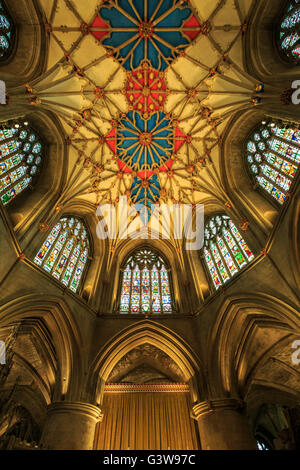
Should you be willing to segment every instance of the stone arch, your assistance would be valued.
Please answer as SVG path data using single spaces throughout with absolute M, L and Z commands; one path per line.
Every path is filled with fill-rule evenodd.
M 0 308 L 1 316 L 0 324 L 1 330 L 11 325 L 22 323 L 22 327 L 27 327 L 34 331 L 32 326 L 33 318 L 35 323 L 42 319 L 51 334 L 57 357 L 57 371 L 55 379 L 55 387 L 53 399 L 60 400 L 62 395 L 72 399 L 80 384 L 82 369 L 82 360 L 84 360 L 80 355 L 80 346 L 83 340 L 78 327 L 67 305 L 61 300 L 53 297 L 46 300 L 43 296 L 33 295 L 27 295 L 15 299 L 6 303 Z
M 211 295 L 220 294 L 224 288 L 230 285 L 236 281 L 250 265 L 252 265 L 254 261 L 260 253 L 260 246 L 256 239 L 254 231 L 250 223 L 250 228 L 246 225 L 250 222 L 239 218 L 237 212 L 231 208 L 224 208 L 220 205 L 209 208 L 211 209 L 205 214 L 204 221 L 204 228 L 212 217 L 219 215 L 220 216 L 225 216 L 229 217 L 238 229 L 240 234 L 255 257 L 251 260 L 236 273 L 226 282 L 219 291 L 216 291 L 207 266 L 204 254 L 204 246 L 197 252 L 198 260 L 195 254 L 193 258 L 189 253 L 190 265 L 193 266 L 201 266 L 196 275 L 201 286 L 201 296 L 204 300 Z M 246 224 L 243 230 L 244 222 Z
M 97 285 L 99 281 L 100 270 L 102 266 L 106 248 L 104 241 L 98 241 L 95 236 L 93 228 L 96 224 L 95 218 L 91 212 L 87 212 L 84 204 L 75 205 L 74 204 L 65 206 L 61 211 L 56 211 L 48 222 L 49 228 L 46 233 L 40 231 L 36 233 L 27 254 L 32 261 L 52 229 L 59 220 L 64 217 L 78 217 L 83 223 L 87 231 L 89 242 L 89 255 L 80 283 L 77 294 L 82 296 L 86 300 L 91 301 L 92 306 L 95 302 L 95 293 Z
M 44 147 L 43 163 L 42 168 L 33 190 L 26 190 L 26 197 L 17 197 L 6 209 L 9 215 L 17 235 L 20 240 L 24 238 L 32 237 L 39 221 L 47 219 L 50 211 L 54 209 L 56 201 L 64 185 L 67 169 L 66 146 L 64 139 L 63 131 L 58 119 L 52 113 L 36 110 L 33 112 L 32 107 L 29 106 L 21 110 L 18 108 L 13 109 L 8 113 L 4 113 L 0 112 L 0 120 L 4 122 L 8 120 L 10 121 L 26 119 L 38 134 Z
M 222 172 L 227 191 L 231 200 L 235 202 L 233 204 L 241 212 L 248 216 L 255 224 L 260 233 L 259 238 L 264 239 L 274 223 L 278 215 L 279 209 L 264 197 L 264 195 L 255 190 L 248 173 L 245 151 L 246 149 L 247 138 L 256 126 L 265 118 L 265 114 L 260 110 L 250 110 L 240 114 L 230 121 L 225 132 L 223 148 L 222 149 Z
M 108 271 L 111 271 L 111 277 L 114 281 L 114 287 L 112 295 L 112 301 L 115 307 L 118 297 L 118 289 L 120 277 L 120 269 L 124 260 L 128 257 L 130 253 L 143 246 L 160 252 L 167 261 L 168 266 L 171 271 L 171 281 L 173 286 L 174 300 L 177 311 L 181 311 L 186 310 L 185 305 L 180 302 L 181 297 L 180 292 L 180 284 L 183 280 L 183 275 L 184 267 L 180 259 L 179 254 L 176 250 L 171 240 L 148 239 L 148 241 L 142 240 L 129 239 L 123 240 L 118 245 L 112 255 L 112 261 Z M 111 304 L 110 309 L 114 306 Z
M 150 251 L 159 256 L 163 260 L 165 268 L 168 272 L 169 285 L 171 294 L 172 306 L 175 307 L 174 296 L 173 279 L 171 267 L 170 263 L 168 259 L 161 250 L 146 243 L 142 243 L 135 247 L 131 249 L 131 250 L 123 259 L 120 266 L 118 285 L 117 302 L 116 306 L 118 307 L 121 298 L 122 280 L 122 272 L 125 268 L 131 256 L 137 251 L 145 249 Z
M 209 381 L 213 386 L 213 394 L 228 394 L 244 397 L 258 368 L 270 357 L 282 348 L 292 344 L 293 340 L 297 338 L 297 333 L 299 329 L 299 315 L 295 307 L 287 304 L 282 300 L 267 294 L 258 294 L 254 296 L 248 295 L 229 298 L 225 300 L 212 327 L 207 339 L 208 361 L 208 368 L 211 372 Z
M 10 55 L 0 64 L 1 72 L 1 78 L 6 82 L 9 87 L 13 87 L 21 85 L 35 78 L 41 74 L 45 68 L 48 52 L 48 43 L 44 28 L 44 17 L 36 0 L 9 0 L 5 5 L 13 21 L 15 28 L 15 39 L 13 48 Z
M 245 57 L 247 57 L 246 65 L 249 73 L 253 76 L 259 76 L 262 81 L 270 79 L 274 73 L 278 80 L 284 82 L 290 77 L 297 74 L 296 65 L 284 60 L 278 49 L 276 37 L 278 32 L 278 27 L 282 16 L 286 8 L 288 1 L 284 2 L 281 0 L 258 0 L 253 7 L 250 17 L 250 24 L 255 27 L 249 27 L 245 39 L 246 53 Z
M 203 378 L 203 373 L 200 360 L 194 352 L 184 340 L 171 330 L 152 321 L 144 320 L 124 329 L 116 335 L 101 349 L 92 362 L 88 381 L 93 399 L 97 404 L 101 403 L 105 383 L 114 367 L 123 356 L 136 347 L 145 343 L 152 345 L 166 353 L 178 366 L 181 370 L 185 381 L 190 386 L 190 390 L 192 402 L 196 402 L 205 392 L 206 384 Z

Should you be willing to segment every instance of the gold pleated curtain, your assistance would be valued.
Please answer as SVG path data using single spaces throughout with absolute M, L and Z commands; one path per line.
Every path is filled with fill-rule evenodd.
M 189 391 L 168 391 L 168 389 L 155 391 L 146 391 L 141 387 L 139 391 L 115 391 L 105 391 L 102 409 L 104 414 L 103 421 L 97 425 L 94 448 L 98 450 L 197 450 L 198 446 L 194 422 L 190 415 Z

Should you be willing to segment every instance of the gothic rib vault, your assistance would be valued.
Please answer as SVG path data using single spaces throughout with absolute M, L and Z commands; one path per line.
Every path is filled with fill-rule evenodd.
M 38 185 L 21 200 L 4 209 L 6 216 L 3 231 L 11 246 L 7 247 L 7 266 L 3 267 L 2 291 L 5 298 L 0 317 L 0 339 L 7 340 L 9 330 L 21 322 L 6 391 L 17 389 L 17 398 L 32 414 L 39 426 L 36 441 L 49 424 L 46 414 L 55 402 L 69 414 L 68 437 L 75 431 L 88 436 L 86 446 L 92 446 L 94 432 L 85 432 L 74 420 L 78 402 L 84 402 L 84 413 L 89 414 L 88 407 L 102 407 L 103 393 L 121 383 L 124 388 L 137 385 L 183 384 L 190 391 L 193 403 L 217 398 L 238 397 L 244 400 L 251 414 L 263 404 L 271 402 L 294 406 L 299 397 L 299 370 L 291 365 L 291 346 L 299 331 L 296 269 L 290 267 L 300 258 L 295 250 L 299 212 L 293 195 L 282 210 L 249 185 L 250 207 L 242 185 L 247 175 L 245 171 L 233 201 L 228 199 L 224 162 L 230 170 L 234 158 L 242 168 L 247 132 L 271 111 L 260 104 L 268 102 L 273 77 L 264 85 L 245 71 L 245 36 L 255 0 L 181 0 L 123 0 L 99 1 L 39 0 L 44 9 L 47 40 L 47 66 L 42 75 L 19 88 L 10 87 L 10 102 L 4 113 L 7 119 L 30 115 L 54 138 L 53 128 L 46 128 L 53 117 L 63 130 L 67 151 L 54 149 L 67 168 L 61 192 L 56 191 L 43 208 Z M 152 243 L 169 258 L 178 310 L 165 319 L 117 315 L 120 299 L 118 287 L 123 261 L 138 241 L 113 240 L 110 246 L 98 242 L 92 232 L 93 256 L 79 293 L 70 292 L 32 262 L 52 221 L 72 212 L 87 220 L 87 229 L 94 230 L 95 212 L 99 204 L 110 202 L 116 205 L 125 194 L 133 205 L 144 201 L 148 209 L 153 202 L 205 204 L 209 213 L 222 209 L 249 229 L 246 238 L 254 254 L 253 264 L 229 285 L 215 293 L 197 251 L 194 258 L 172 248 L 178 241 Z M 53 446 L 66 445 L 57 433 L 47 429 Z M 229 147 L 237 134 L 239 126 L 243 127 L 236 149 Z M 23 207 L 36 196 L 29 213 Z M 19 251 L 11 253 L 15 240 Z M 243 209 L 250 219 L 243 222 Z M 195 419 L 197 406 L 191 409 Z M 47 163 L 53 158 L 52 147 Z M 278 117 L 284 117 L 287 106 Z M 57 164 L 57 180 L 61 177 Z M 74 410 L 67 408 L 74 401 Z M 239 196 L 245 197 L 239 206 Z M 278 84 L 276 100 L 281 89 Z
M 247 27 L 247 18 L 252 2 L 232 3 L 216 0 L 197 6 L 197 2 L 175 1 L 90 1 L 88 7 L 63 0 L 53 1 L 42 1 L 50 43 L 47 69 L 41 77 L 14 92 L 12 98 L 16 104 L 30 104 L 55 113 L 63 126 L 68 146 L 68 174 L 66 183 L 58 202 L 58 207 L 71 200 L 88 203 L 92 212 L 102 203 L 118 204 L 120 196 L 127 196 L 129 204 L 143 204 L 151 211 L 151 204 L 160 203 L 204 203 L 214 197 L 224 206 L 228 201 L 220 170 L 220 150 L 223 132 L 234 112 L 250 108 L 260 103 L 263 86 L 245 72 L 243 65 L 242 39 Z

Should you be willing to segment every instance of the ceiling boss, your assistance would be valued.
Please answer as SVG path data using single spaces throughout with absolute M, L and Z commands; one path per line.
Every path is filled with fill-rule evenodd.
M 128 71 L 125 92 L 130 110 L 125 119 L 120 119 L 113 137 L 117 140 L 109 145 L 117 154 L 119 168 L 127 173 L 134 173 L 134 178 L 131 188 L 131 198 L 133 202 L 143 204 L 151 211 L 151 204 L 158 202 L 161 195 L 161 185 L 157 177 L 160 172 L 168 172 L 172 166 L 175 153 L 187 139 L 183 132 L 172 123 L 172 117 L 164 114 L 164 104 L 169 92 L 166 85 L 165 70 L 201 32 L 202 27 L 187 1 L 135 0 L 118 1 L 104 1 L 97 16 L 91 26 L 90 31 L 122 66 Z
M 60 14 L 55 15 L 48 29 L 49 39 L 57 53 L 49 58 L 49 71 L 40 78 L 25 86 L 24 95 L 13 96 L 14 103 L 24 103 L 54 111 L 60 119 L 65 130 L 69 153 L 70 177 L 78 182 L 77 196 L 97 207 L 101 204 L 118 204 L 121 196 L 126 195 L 130 202 L 142 204 L 151 212 L 151 205 L 156 203 L 179 204 L 203 204 L 209 197 L 217 197 L 224 205 L 228 198 L 220 177 L 220 162 L 223 133 L 233 114 L 261 104 L 264 99 L 264 84 L 260 84 L 243 69 L 236 59 L 241 56 L 246 13 L 237 8 L 232 8 L 224 1 L 221 6 L 217 0 L 212 0 L 208 9 L 195 0 L 91 0 L 91 9 L 84 9 L 79 1 L 75 2 L 63 1 L 59 11 L 69 15 L 69 25 L 62 25 Z M 73 188 L 71 183 L 64 191 L 61 203 L 69 198 Z

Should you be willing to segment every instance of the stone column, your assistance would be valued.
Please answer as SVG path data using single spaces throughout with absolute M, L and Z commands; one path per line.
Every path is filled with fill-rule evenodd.
M 99 407 L 87 403 L 79 402 L 61 402 L 52 404 L 48 408 L 48 412 L 40 444 L 42 448 L 54 450 L 92 450 L 93 446 L 96 424 L 102 419 L 101 411 Z
M 216 399 L 199 403 L 193 406 L 193 414 L 198 424 L 202 450 L 257 450 L 256 442 L 251 432 L 250 425 L 244 411 L 244 404 L 241 400 L 231 399 Z

